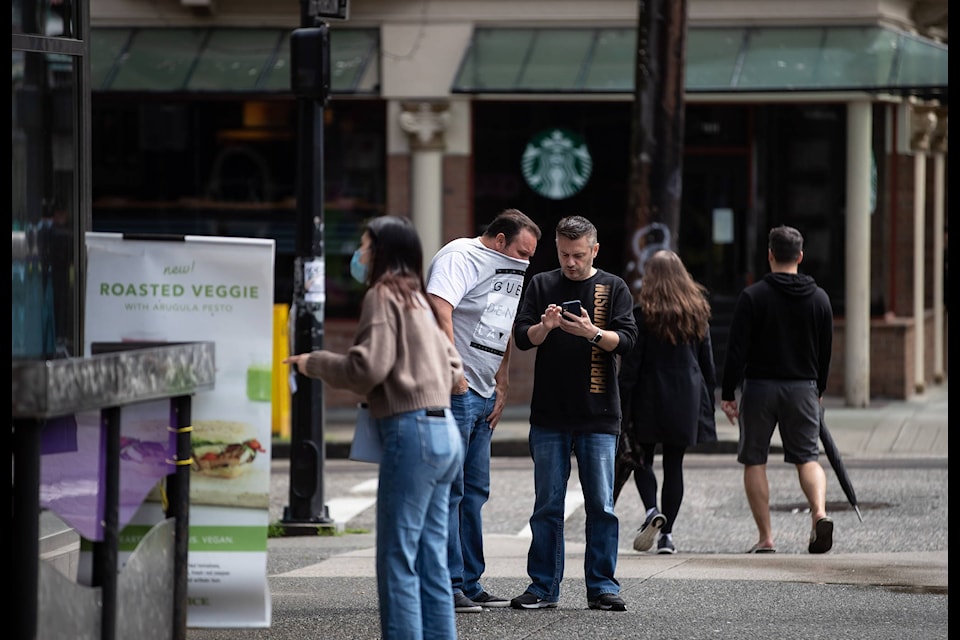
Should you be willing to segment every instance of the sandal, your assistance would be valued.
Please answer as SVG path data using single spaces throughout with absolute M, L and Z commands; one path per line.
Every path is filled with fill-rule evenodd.
M 832 548 L 833 528 L 834 528 L 832 519 L 826 516 L 819 519 L 812 530 L 808 547 L 809 554 L 820 554 L 828 552 Z
M 776 549 L 773 547 L 763 547 L 758 544 L 753 545 L 746 553 L 751 554 L 756 554 L 775 553 Z

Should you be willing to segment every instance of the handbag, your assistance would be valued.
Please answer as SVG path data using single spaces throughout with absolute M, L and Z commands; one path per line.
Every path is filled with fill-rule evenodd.
M 357 416 L 353 439 L 349 454 L 349 459 L 356 461 L 375 463 L 380 463 L 382 455 L 382 450 L 380 433 L 375 419 L 371 417 L 367 403 L 358 404 Z

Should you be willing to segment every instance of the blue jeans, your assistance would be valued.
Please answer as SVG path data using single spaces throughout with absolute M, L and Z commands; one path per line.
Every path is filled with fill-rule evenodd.
M 571 469 L 571 452 L 576 456 L 580 482 L 584 495 L 586 543 L 584 564 L 587 598 L 589 602 L 606 593 L 619 594 L 621 585 L 614 577 L 618 552 L 619 521 L 614 511 L 613 491 L 617 436 L 609 434 L 572 433 L 557 431 L 531 425 L 529 443 L 534 464 L 535 504 L 533 513 L 529 521 L 532 535 L 527 562 L 527 570 L 532 582 L 526 590 L 547 601 L 558 602 L 560 595 L 560 586 L 564 570 L 564 511 L 567 485 Z
M 462 592 L 469 597 L 476 596 L 484 590 L 478 581 L 485 570 L 482 532 L 481 509 L 488 500 L 490 491 L 490 457 L 492 432 L 487 417 L 494 408 L 496 393 L 489 398 L 484 398 L 469 388 L 467 393 L 451 396 L 452 411 L 458 426 L 464 453 L 463 467 L 451 486 L 449 505 L 449 524 L 448 563 L 453 590 Z
M 376 512 L 376 552 L 377 584 L 382 638 L 386 640 L 449 640 L 457 636 L 447 563 L 447 529 L 450 486 L 462 463 L 462 451 L 458 429 L 450 411 L 446 411 L 446 417 L 428 417 L 423 409 L 376 420 L 382 436 L 383 455 L 379 470 Z

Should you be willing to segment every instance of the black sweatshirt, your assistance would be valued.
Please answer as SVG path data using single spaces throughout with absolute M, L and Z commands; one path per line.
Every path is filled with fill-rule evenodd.
M 769 273 L 760 281 L 744 289 L 739 296 L 734 309 L 723 375 L 721 400 L 735 400 L 735 390 L 744 379 L 816 380 L 819 394 L 823 394 L 826 387 L 831 357 L 833 330 L 833 313 L 828 295 L 809 275 L 785 273 Z
M 529 328 L 539 323 L 548 305 L 579 299 L 597 328 L 618 332 L 620 342 L 613 352 L 607 352 L 584 338 L 567 333 L 558 328 L 551 331 L 537 348 L 530 418 L 531 425 L 558 431 L 619 434 L 621 413 L 617 376 L 617 354 L 627 353 L 633 346 L 638 333 L 632 310 L 632 297 L 626 284 L 620 277 L 601 270 L 585 281 L 571 281 L 559 269 L 534 275 L 526 288 L 514 325 L 515 343 L 520 350 L 528 350 L 535 347 L 527 335 Z

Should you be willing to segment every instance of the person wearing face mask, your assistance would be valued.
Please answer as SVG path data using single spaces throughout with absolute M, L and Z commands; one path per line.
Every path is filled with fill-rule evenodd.
M 541 234 L 539 226 L 517 209 L 507 209 L 496 216 L 480 237 L 454 239 L 441 248 L 430 264 L 427 290 L 442 327 L 456 346 L 464 362 L 464 377 L 458 384 L 451 399 L 452 410 L 460 429 L 464 453 L 464 466 L 453 483 L 450 498 L 448 558 L 457 613 L 480 612 L 484 608 L 509 606 L 509 601 L 487 592 L 479 583 L 484 567 L 481 509 L 490 496 L 490 455 L 492 434 L 501 417 L 507 394 L 511 334 L 514 317 L 522 295 L 524 276 Z
M 395 216 L 381 216 L 370 220 L 350 264 L 352 277 L 368 285 L 352 347 L 344 354 L 323 350 L 289 356 L 283 362 L 295 366 L 300 373 L 364 396 L 381 435 L 382 449 L 376 507 L 376 565 L 381 637 L 388 640 L 421 640 L 425 638 L 453 638 L 457 636 L 447 563 L 448 505 L 452 482 L 462 467 L 463 453 L 459 430 L 450 408 L 450 391 L 463 377 L 462 359 L 440 326 L 426 296 L 421 242 L 410 220 Z
M 366 255 L 370 248 L 370 245 L 358 247 L 352 255 L 350 266 L 350 272 L 353 279 L 359 283 L 363 284 L 367 284 L 368 270 L 368 264 Z
M 522 350 L 537 348 L 530 413 L 529 446 L 534 465 L 535 504 L 529 521 L 532 537 L 527 558 L 527 571 L 532 581 L 524 593 L 510 600 L 514 609 L 556 608 L 564 569 L 564 510 L 567 485 L 571 469 L 571 454 L 575 455 L 584 498 L 587 538 L 584 561 L 586 596 L 590 609 L 626 611 L 615 574 L 618 553 L 619 521 L 614 510 L 613 487 L 621 418 L 616 356 L 629 352 L 637 337 L 631 292 L 622 278 L 594 267 L 599 248 L 596 226 L 580 215 L 563 218 L 556 227 L 556 245 L 560 268 L 534 275 L 527 286 L 513 327 L 516 346 Z M 577 312 L 563 310 L 570 301 Z

